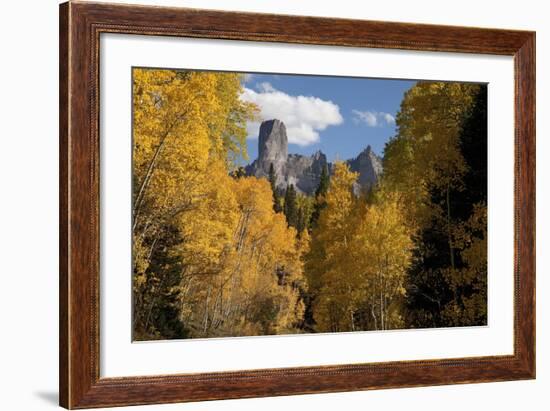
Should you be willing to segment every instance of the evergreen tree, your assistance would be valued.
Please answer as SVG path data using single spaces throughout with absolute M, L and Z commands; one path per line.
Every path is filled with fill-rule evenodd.
M 467 166 L 467 170 L 463 178 L 465 190 L 456 190 L 453 194 L 456 203 L 454 213 L 458 218 L 465 219 L 472 214 L 474 204 L 481 202 L 487 202 L 487 131 L 487 87 L 481 87 L 478 93 L 475 97 L 471 113 L 464 122 L 460 137 L 460 151 L 465 160 Z
M 299 238 L 303 231 L 307 226 L 305 219 L 306 219 L 305 213 L 303 207 L 299 206 L 298 208 L 297 219 L 297 223 L 296 227 L 298 236 Z
M 309 224 L 310 228 L 313 228 L 317 223 L 321 212 L 326 206 L 325 197 L 329 187 L 330 181 L 327 164 L 325 164 L 321 172 L 319 184 L 315 192 L 315 199 L 314 208 Z
M 287 188 L 285 193 L 284 206 L 284 213 L 286 217 L 289 226 L 296 227 L 298 218 L 298 212 L 296 200 L 296 191 L 293 184 L 290 184 Z
M 238 179 L 246 176 L 246 171 L 244 167 L 240 166 L 237 168 L 232 172 L 230 174 L 233 178 Z
M 325 196 L 327 192 L 329 187 L 330 179 L 328 171 L 328 165 L 325 163 L 323 167 L 321 172 L 319 184 L 316 190 L 315 195 L 317 198 L 321 195 Z
M 274 169 L 273 163 L 270 164 L 270 165 L 268 178 L 270 183 L 271 188 L 273 197 L 273 207 L 275 212 L 278 213 L 282 211 L 282 208 L 280 202 L 280 198 L 278 190 L 276 183 L 277 179 L 277 176 Z

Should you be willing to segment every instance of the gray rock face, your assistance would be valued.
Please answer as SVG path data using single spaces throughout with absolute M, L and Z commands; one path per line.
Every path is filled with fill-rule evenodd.
M 263 168 L 266 164 L 269 170 L 270 163 L 276 164 L 283 163 L 287 160 L 288 152 L 288 140 L 286 130 L 286 126 L 279 120 L 275 119 L 273 120 L 265 121 L 261 124 L 259 132 L 259 155 L 258 159 L 259 163 Z
M 246 167 L 247 174 L 259 177 L 268 177 L 271 163 L 277 176 L 276 185 L 280 190 L 284 190 L 288 185 L 293 184 L 299 192 L 309 195 L 313 194 L 318 186 L 321 173 L 324 167 L 328 167 L 329 173 L 332 169 L 332 164 L 328 163 L 325 153 L 318 151 L 310 157 L 297 154 L 288 154 L 288 140 L 285 126 L 282 121 L 275 119 L 262 122 L 260 127 L 259 136 L 259 154 L 257 159 Z M 351 170 L 359 173 L 358 183 L 354 190 L 357 194 L 364 188 L 370 187 L 377 182 L 382 170 L 381 159 L 368 147 L 355 158 L 346 161 L 349 165 Z
M 259 177 L 268 177 L 271 165 L 273 165 L 277 178 L 276 185 L 282 189 L 286 188 L 287 184 L 285 177 L 288 154 L 288 141 L 285 124 L 277 119 L 262 122 L 259 132 L 258 145 L 258 158 L 251 164 L 246 167 L 247 174 Z
M 351 171 L 359 173 L 356 185 L 354 188 L 355 193 L 359 194 L 364 187 L 369 187 L 376 183 L 382 172 L 382 160 L 374 153 L 369 145 L 366 149 L 361 152 L 357 157 L 346 161 Z
M 284 181 L 281 188 L 286 188 L 287 185 L 292 184 L 296 187 L 298 191 L 309 195 L 314 193 L 319 183 L 321 173 L 323 168 L 328 165 L 325 155 L 322 152 L 318 151 L 313 155 L 308 157 L 296 154 L 292 154 L 288 156 L 284 174 L 283 173 Z

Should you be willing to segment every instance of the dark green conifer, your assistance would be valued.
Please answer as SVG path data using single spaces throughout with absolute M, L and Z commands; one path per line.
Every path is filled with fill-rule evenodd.
M 284 206 L 284 213 L 286 217 L 288 225 L 293 227 L 297 227 L 297 222 L 298 212 L 296 198 L 296 191 L 293 184 L 290 184 L 287 188 L 285 193 Z

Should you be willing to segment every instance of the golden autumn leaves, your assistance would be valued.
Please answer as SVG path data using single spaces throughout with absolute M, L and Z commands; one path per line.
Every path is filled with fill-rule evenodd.
M 435 327 L 485 325 L 487 318 L 487 87 L 479 84 L 440 82 L 419 82 L 406 93 L 396 120 L 399 132 L 386 145 L 384 155 L 384 173 L 382 183 L 386 190 L 398 193 L 405 212 L 407 226 L 412 230 L 414 242 L 414 260 L 407 277 L 407 304 L 405 308 L 408 327 Z
M 405 274 L 411 260 L 412 243 L 411 232 L 407 227 L 397 196 L 391 193 L 378 192 L 369 202 L 355 196 L 351 189 L 357 177 L 357 173 L 352 173 L 344 163 L 336 163 L 326 200 L 327 205 L 312 233 L 311 251 L 307 259 L 306 270 L 310 291 L 314 296 L 313 311 L 317 330 L 326 332 L 353 331 L 370 329 L 381 330 L 404 326 L 397 304 L 404 293 Z
M 471 109 L 477 90 L 475 86 L 435 83 L 418 84 L 407 93 L 397 120 L 400 132 L 386 146 L 383 178 L 376 188 L 358 197 L 352 192 L 357 176 L 342 161 L 334 164 L 329 183 L 315 199 L 299 196 L 298 200 L 318 210 L 314 220 L 310 209 L 298 233 L 281 210 L 274 211 L 274 193 L 269 181 L 235 173 L 239 158 L 246 158 L 246 124 L 256 117 L 257 108 L 239 99 L 242 89 L 240 74 L 165 70 L 133 69 L 133 252 L 134 338 L 138 340 L 396 329 L 426 324 L 411 314 L 418 308 L 409 302 L 407 290 L 415 287 L 439 302 L 442 325 L 462 325 L 483 319 L 486 301 L 486 204 L 480 201 L 460 218 L 453 216 L 455 192 L 466 189 L 469 166 L 460 148 L 461 126 Z M 423 239 L 422 232 L 440 231 L 446 253 L 432 272 L 443 280 L 446 298 L 427 294 L 430 286 L 417 281 L 427 271 L 419 265 L 429 241 Z M 421 315 L 432 320 L 423 310 Z
M 302 278 L 301 248 L 294 229 L 288 227 L 284 215 L 273 212 L 272 192 L 268 181 L 248 178 L 233 179 L 229 174 L 233 165 L 232 159 L 245 153 L 246 121 L 253 118 L 255 108 L 239 100 L 241 78 L 236 74 L 202 73 L 135 69 L 134 74 L 134 251 L 134 338 L 139 339 L 174 338 L 288 333 L 303 311 L 298 296 L 298 284 Z

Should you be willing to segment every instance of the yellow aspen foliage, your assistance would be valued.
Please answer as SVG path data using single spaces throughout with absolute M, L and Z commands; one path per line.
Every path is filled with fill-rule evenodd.
M 167 70 L 135 69 L 133 73 L 133 184 L 133 189 L 134 337 L 140 339 L 201 336 L 276 333 L 280 330 L 290 330 L 303 311 L 296 286 L 302 276 L 301 253 L 294 228 L 287 228 L 284 216 L 273 212 L 272 194 L 268 182 L 254 178 L 233 179 L 229 175 L 239 158 L 246 158 L 246 122 L 255 118 L 256 107 L 239 99 L 242 91 L 241 75 L 232 73 L 194 72 Z
M 350 253 L 353 239 L 354 211 L 357 200 L 353 193 L 353 185 L 357 178 L 357 174 L 350 171 L 348 166 L 342 162 L 337 162 L 334 166 L 334 171 L 325 200 L 326 206 L 320 215 L 317 227 L 313 230 L 311 248 L 306 264 L 309 285 L 315 296 L 313 311 L 318 332 L 332 332 L 352 330 L 353 326 L 351 319 L 354 308 L 354 299 L 352 294 L 358 289 L 358 276 L 351 269 Z
M 411 231 L 406 222 L 403 210 L 396 193 L 390 193 L 378 192 L 374 203 L 369 205 L 358 219 L 350 259 L 354 264 L 353 271 L 359 273 L 361 286 L 360 299 L 369 310 L 373 321 L 372 328 L 380 330 L 400 328 L 404 326 L 404 320 L 402 314 L 402 298 L 405 294 L 406 274 L 412 260 L 413 242 L 411 238 Z
M 456 247 L 460 250 L 460 254 L 465 266 L 459 269 L 445 271 L 444 275 L 453 292 L 454 298 L 444 309 L 443 316 L 452 326 L 462 326 L 483 323 L 487 317 L 487 206 L 483 203 L 474 204 L 474 209 L 470 218 L 456 229 L 454 239 Z
M 352 172 L 347 163 L 337 162 L 324 170 L 315 197 L 300 194 L 291 186 L 282 205 L 272 179 L 249 177 L 238 167 L 246 158 L 247 121 L 257 120 L 258 107 L 241 100 L 243 78 L 241 74 L 174 70 L 133 69 L 133 188 L 132 197 L 134 340 L 192 338 L 391 329 L 418 326 L 483 324 L 487 316 L 487 206 L 476 185 L 475 202 L 461 196 L 478 174 L 469 172 L 477 157 L 464 153 L 464 136 L 474 142 L 483 122 L 481 117 L 475 117 L 467 128 L 465 122 L 479 98 L 480 85 L 420 81 L 406 93 L 397 120 L 397 135 L 387 143 L 384 155 L 384 172 L 379 183 L 361 196 L 353 194 L 359 174 Z
M 486 304 L 487 250 L 486 236 L 487 166 L 487 101 L 486 86 L 475 84 L 432 82 L 419 82 L 406 93 L 396 118 L 397 135 L 386 144 L 384 155 L 384 172 L 381 184 L 383 190 L 396 192 L 404 206 L 405 219 L 414 239 L 415 257 L 407 274 L 407 322 L 410 327 L 430 327 L 486 324 Z
M 310 287 L 315 290 L 320 286 L 322 279 L 331 268 L 339 263 L 336 259 L 344 255 L 351 239 L 350 234 L 351 217 L 356 199 L 352 190 L 353 185 L 357 178 L 357 174 L 350 171 L 348 166 L 341 161 L 334 164 L 334 171 L 327 194 L 324 199 L 326 203 L 326 207 L 320 215 L 318 223 L 312 233 L 311 247 L 306 263 Z
M 315 291 L 314 316 L 317 332 L 352 331 L 370 329 L 388 329 L 403 327 L 402 306 L 406 273 L 411 261 L 413 242 L 397 193 L 376 192 L 373 203 L 368 204 L 354 196 L 352 191 L 356 176 L 344 163 L 337 163 L 326 196 L 326 206 L 321 213 L 318 226 L 314 231 L 306 271 L 311 289 Z
M 228 176 L 226 166 L 219 161 L 214 161 L 209 166 L 209 174 L 201 176 L 201 195 L 191 204 L 187 211 L 176 216 L 174 221 L 185 241 L 180 246 L 173 249 L 189 266 L 187 270 L 189 274 L 198 268 L 204 275 L 219 266 L 225 251 L 231 246 L 233 239 L 233 233 L 237 224 L 238 214 L 238 206 L 232 188 L 232 179 Z
M 208 168 L 211 160 L 218 159 L 228 161 L 246 153 L 244 141 L 246 134 L 246 120 L 254 117 L 253 107 L 239 100 L 240 77 L 236 74 L 203 72 L 181 72 L 166 70 L 134 69 L 133 101 L 134 107 L 133 132 L 134 145 L 133 156 L 133 169 L 134 191 L 133 196 L 134 230 L 152 223 L 143 219 L 143 206 L 153 209 L 156 216 L 165 217 L 164 213 L 169 213 L 177 209 L 187 207 L 194 198 L 201 195 L 201 179 Z M 147 217 L 151 218 L 151 213 L 147 211 Z
M 293 332 L 293 325 L 301 317 L 303 309 L 298 300 L 298 291 L 294 284 L 302 278 L 301 254 L 294 229 L 287 226 L 284 216 L 273 211 L 272 192 L 267 180 L 249 177 L 225 182 L 228 192 L 234 197 L 223 206 L 232 210 L 230 220 L 222 218 L 219 223 L 231 221 L 226 227 L 230 227 L 232 233 L 218 232 L 226 241 L 224 245 L 213 250 L 215 258 L 196 259 L 196 255 L 208 250 L 208 245 L 201 241 L 201 235 L 190 236 L 190 242 L 197 245 L 188 256 L 181 256 L 189 268 L 186 275 L 178 286 L 181 291 L 181 319 L 190 329 L 190 337 L 211 336 L 273 334 Z M 203 271 L 208 261 L 215 263 L 210 272 Z M 203 225 L 203 219 L 196 227 Z
M 387 143 L 384 155 L 384 183 L 391 189 L 399 192 L 403 196 L 402 201 L 408 204 L 406 212 L 411 225 L 418 227 L 426 224 L 431 217 L 431 210 L 426 205 L 430 187 L 444 188 L 460 187 L 462 183 L 461 179 L 467 169 L 460 151 L 459 135 L 464 117 L 471 111 L 475 95 L 479 90 L 479 85 L 463 83 L 437 82 L 419 82 L 406 93 L 401 105 L 401 109 L 396 118 L 399 134 Z

